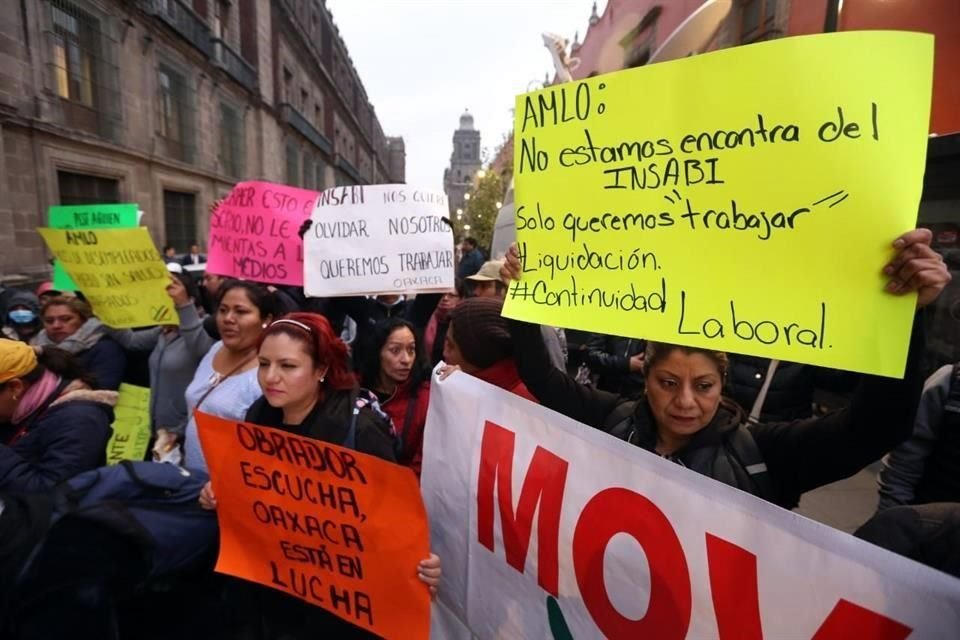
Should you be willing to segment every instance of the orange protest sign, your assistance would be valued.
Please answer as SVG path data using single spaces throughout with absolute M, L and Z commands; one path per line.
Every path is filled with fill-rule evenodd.
M 417 564 L 429 554 L 427 517 L 415 477 L 409 470 L 359 452 L 274 429 L 222 419 L 197 412 L 199 434 L 217 501 L 217 512 L 220 528 L 220 552 L 216 570 L 286 592 L 386 638 L 428 638 L 430 623 L 430 599 L 427 587 L 417 578 Z

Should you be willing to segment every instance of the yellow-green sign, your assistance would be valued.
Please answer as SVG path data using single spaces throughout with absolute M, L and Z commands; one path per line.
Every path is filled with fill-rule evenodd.
M 149 411 L 150 401 L 150 389 L 128 384 L 120 384 L 118 403 L 114 409 L 115 419 L 112 425 L 113 433 L 107 445 L 107 464 L 114 464 L 123 460 L 144 460 L 151 434 Z
M 508 293 L 504 315 L 547 324 L 690 345 L 891 376 L 903 374 L 915 298 L 885 294 L 882 267 L 892 255 L 891 241 L 915 225 L 924 169 L 932 83 L 933 37 L 923 34 L 892 32 L 851 32 L 775 40 L 559 85 L 517 97 L 514 165 L 517 236 L 525 272 Z
M 139 214 L 137 204 L 106 204 L 62 206 L 51 206 L 48 211 L 48 226 L 55 229 L 99 229 L 136 227 L 139 222 Z M 52 280 L 54 288 L 60 291 L 75 291 L 77 287 L 57 260 L 55 261 Z
M 130 229 L 74 230 L 38 229 L 46 244 L 84 294 L 98 317 L 107 325 L 116 328 L 127 328 L 177 323 L 177 313 L 166 290 L 171 278 L 146 228 L 137 227 Z

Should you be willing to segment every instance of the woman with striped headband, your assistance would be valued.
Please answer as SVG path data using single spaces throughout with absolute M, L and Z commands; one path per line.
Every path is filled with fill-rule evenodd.
M 311 313 L 291 313 L 271 323 L 261 335 L 258 352 L 258 380 L 264 395 L 252 404 L 246 415 L 246 421 L 350 448 L 395 463 L 395 439 L 391 422 L 381 411 L 373 393 L 359 389 L 355 374 L 350 371 L 348 348 L 335 333 L 325 317 Z M 250 622 L 268 630 L 267 637 L 319 637 L 324 633 L 336 638 L 374 637 L 323 610 L 308 605 L 290 596 L 250 584 L 242 586 L 246 592 L 255 592 L 257 606 L 249 609 L 258 619 Z M 434 554 L 417 567 L 418 576 L 434 593 L 440 577 L 440 561 Z M 201 493 L 200 502 L 205 508 L 216 509 L 216 499 L 209 482 Z

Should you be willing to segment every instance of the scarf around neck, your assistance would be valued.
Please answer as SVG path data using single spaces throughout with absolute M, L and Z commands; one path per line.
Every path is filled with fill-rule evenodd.
M 20 401 L 12 417 L 12 424 L 19 424 L 34 413 L 37 409 L 41 407 L 59 387 L 61 383 L 61 377 L 48 370 L 42 374 L 39 380 L 29 387 L 23 397 Z
M 38 334 L 33 342 L 35 346 L 59 348 L 75 355 L 94 347 L 106 333 L 106 328 L 98 318 L 90 318 L 72 335 L 58 343 L 53 342 L 48 336 L 45 330 Z

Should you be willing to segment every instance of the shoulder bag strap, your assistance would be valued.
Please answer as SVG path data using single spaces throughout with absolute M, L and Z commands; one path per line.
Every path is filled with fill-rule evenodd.
M 242 369 L 246 364 L 252 360 L 254 356 L 251 356 L 239 364 L 223 376 L 218 379 L 214 384 L 210 386 L 207 390 L 201 397 L 193 411 L 194 415 L 199 410 L 202 404 L 213 391 L 222 383 Z

